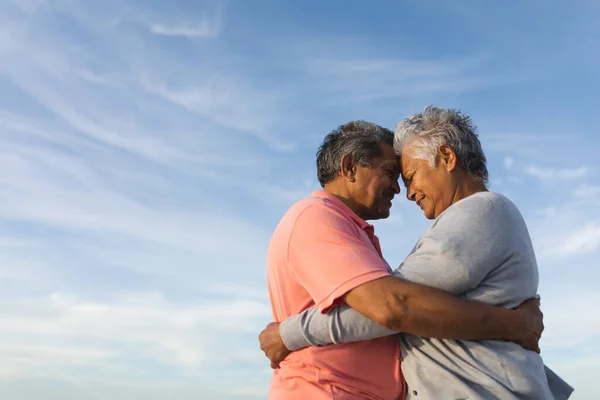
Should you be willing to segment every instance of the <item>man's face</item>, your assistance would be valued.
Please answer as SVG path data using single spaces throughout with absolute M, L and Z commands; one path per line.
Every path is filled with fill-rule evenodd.
M 366 220 L 382 219 L 389 217 L 393 197 L 400 192 L 398 180 L 400 174 L 398 158 L 392 146 L 381 143 L 380 148 L 382 152 L 381 156 L 373 159 L 371 162 L 371 167 L 357 166 L 355 180 L 350 187 L 352 195 L 352 199 L 356 204 L 359 210 L 357 214 Z
M 409 145 L 402 154 L 401 160 L 402 174 L 402 179 L 407 190 L 407 196 L 408 200 L 413 201 L 422 209 L 427 219 L 435 219 L 452 204 L 455 193 L 455 186 L 453 178 L 446 169 L 440 163 L 436 162 L 436 166 L 432 167 L 428 161 L 415 158 L 414 146 Z

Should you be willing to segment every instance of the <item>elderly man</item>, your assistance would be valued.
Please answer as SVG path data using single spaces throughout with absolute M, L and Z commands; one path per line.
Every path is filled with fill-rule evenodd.
M 407 190 L 407 198 L 415 202 L 433 223 L 420 239 L 412 252 L 393 275 L 401 279 L 385 278 L 391 282 L 409 281 L 437 288 L 458 297 L 508 309 L 516 307 L 525 300 L 536 296 L 538 281 L 537 264 L 526 225 L 517 208 L 504 196 L 486 191 L 488 175 L 485 157 L 470 119 L 455 111 L 429 107 L 399 123 L 395 138 L 395 150 L 401 155 L 402 177 Z M 330 349 L 384 338 L 401 330 L 402 370 L 408 386 L 406 399 L 537 399 L 568 398 L 572 389 L 550 371 L 546 371 L 541 356 L 510 341 L 488 340 L 473 341 L 475 334 L 430 329 L 431 324 L 440 324 L 429 316 L 442 317 L 441 306 L 436 299 L 425 300 L 419 297 L 409 302 L 403 288 L 382 285 L 360 297 L 356 306 L 350 292 L 346 297 L 347 306 L 337 307 L 325 315 L 312 308 L 284 322 L 278 329 L 275 323 L 262 332 L 263 348 L 276 364 L 287 350 L 278 340 L 279 332 L 288 348 L 292 350 L 312 345 L 343 343 L 338 346 L 308 347 L 303 350 Z M 372 316 L 374 309 L 387 306 L 382 299 L 393 290 L 403 302 L 399 324 L 389 323 L 391 316 L 382 321 Z M 319 264 L 324 269 L 329 268 L 336 254 L 326 255 L 315 253 L 314 258 L 322 257 L 326 261 Z M 357 396 L 361 398 L 397 399 L 389 392 Z M 357 370 L 344 366 L 336 376 L 327 378 L 331 382 Z M 363 368 L 377 371 L 389 365 L 378 360 Z M 426 301 L 428 305 L 411 309 L 410 304 Z M 361 374 L 354 379 L 374 381 L 369 375 Z M 288 367 L 286 359 L 275 373 Z M 355 359 L 345 358 L 340 363 L 354 363 Z M 479 334 L 477 339 L 499 339 Z M 363 362 L 364 355 L 357 354 L 356 362 Z M 466 310 L 467 304 L 451 306 Z M 472 324 L 482 324 L 486 319 L 480 319 Z M 295 352 L 288 357 L 291 364 Z
M 353 342 L 334 346 L 308 347 L 290 354 L 273 373 L 270 392 L 270 399 L 401 399 L 406 391 L 400 367 L 400 349 L 397 337 L 382 335 L 376 323 L 391 329 L 425 337 L 436 337 L 460 340 L 500 339 L 518 342 L 531 349 L 538 350 L 537 342 L 543 328 L 537 302 L 531 300 L 516 310 L 488 305 L 455 297 L 436 289 L 393 276 L 390 268 L 383 258 L 372 226 L 365 221 L 388 217 L 394 195 L 399 193 L 399 164 L 393 145 L 393 132 L 376 125 L 362 121 L 354 121 L 340 127 L 327 135 L 317 155 L 318 178 L 323 188 L 292 206 L 281 220 L 274 233 L 268 250 L 267 263 L 268 284 L 274 320 L 281 321 L 313 307 L 320 312 L 340 309 L 335 306 L 346 304 L 358 312 L 348 320 L 348 328 L 357 323 L 366 329 L 362 338 L 346 329 L 344 336 Z M 428 198 L 421 205 L 434 215 L 445 205 L 435 192 L 426 191 Z M 281 346 L 269 355 L 282 360 L 288 350 Z M 263 347 L 271 347 L 270 338 L 280 339 L 264 332 L 261 337 Z M 521 301 L 535 296 L 535 286 L 532 281 Z M 449 175 L 459 170 L 458 159 L 452 155 L 448 160 L 454 163 Z M 360 314 L 365 316 L 365 320 L 356 320 Z M 490 260 L 488 267 L 492 268 L 495 260 Z M 442 266 L 450 266 L 452 259 Z

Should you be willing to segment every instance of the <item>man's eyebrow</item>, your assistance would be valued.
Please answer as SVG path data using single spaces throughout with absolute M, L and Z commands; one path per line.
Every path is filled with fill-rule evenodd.
M 397 163 L 393 162 L 386 162 L 381 165 L 385 168 L 393 168 L 395 170 L 399 171 L 400 169 Z

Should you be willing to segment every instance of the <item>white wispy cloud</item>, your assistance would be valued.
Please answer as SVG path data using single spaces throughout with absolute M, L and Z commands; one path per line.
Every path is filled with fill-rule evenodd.
M 574 194 L 576 197 L 585 198 L 596 198 L 600 197 L 600 185 L 593 185 L 585 184 L 587 185 L 583 185 L 575 190 Z
M 569 139 L 563 135 L 555 134 L 544 132 L 539 134 L 523 132 L 506 132 L 498 133 L 499 130 L 494 130 L 482 124 L 486 121 L 481 121 L 477 123 L 485 128 L 481 130 L 480 138 L 483 148 L 486 153 L 491 152 L 506 154 L 506 153 L 523 156 L 530 158 L 534 156 L 542 156 L 545 154 L 541 145 L 545 145 L 545 149 L 551 148 L 556 149 L 564 148 L 565 144 L 569 143 Z
M 595 399 L 597 392 L 595 381 L 600 371 L 600 352 L 597 347 L 592 349 L 592 348 L 577 349 L 569 352 L 570 356 L 566 357 L 561 353 L 547 355 L 543 354 L 545 360 L 547 364 L 570 384 L 575 390 L 571 398 L 584 400 L 589 399 Z
M 338 102 L 342 99 L 346 102 L 363 102 L 378 99 L 406 98 L 422 96 L 426 94 L 472 91 L 499 84 L 501 80 L 486 74 L 477 72 L 478 68 L 487 63 L 486 57 L 478 56 L 469 57 L 459 60 L 418 60 L 414 59 L 366 57 L 362 58 L 350 57 L 343 53 L 346 48 L 342 48 L 337 57 L 317 58 L 309 60 L 307 64 L 307 74 L 322 92 L 335 96 Z
M 116 356 L 116 352 L 100 347 L 60 345 L 56 346 L 29 344 L 18 344 L 12 343 L 9 345 L 4 345 L 0 346 L 0 353 L 3 361 L 0 365 L 0 379 L 7 378 L 14 379 L 26 376 L 36 375 L 47 369 L 53 368 L 86 366 L 112 362 Z
M 129 4 L 123 7 L 117 7 L 113 4 L 108 7 L 104 7 L 102 11 L 107 15 L 110 15 L 109 21 L 115 26 L 132 24 L 138 27 L 144 27 L 149 32 L 154 35 L 170 37 L 175 39 L 180 38 L 195 39 L 200 38 L 217 39 L 222 31 L 223 27 L 223 20 L 222 16 L 224 3 L 206 3 L 199 4 L 203 9 L 197 13 L 189 14 L 180 10 L 176 7 L 158 11 L 150 7 L 141 7 L 137 5 Z M 87 13 L 83 10 L 79 10 L 79 17 L 85 18 Z M 75 7 L 71 6 L 67 10 L 72 12 Z
M 589 175 L 592 169 L 588 166 L 582 166 L 575 168 L 567 168 L 561 169 L 538 167 L 540 166 L 530 165 L 524 169 L 524 173 L 531 176 L 542 180 L 547 181 L 555 179 L 574 179 L 583 178 Z
M 83 79 L 91 83 L 107 86 L 111 86 L 118 87 L 120 83 L 119 82 L 119 76 L 113 76 L 100 74 L 89 70 L 82 69 L 76 73 Z
M 219 231 L 218 226 L 230 225 L 225 221 L 228 217 L 190 212 L 162 212 L 134 200 L 135 191 L 116 191 L 110 189 L 110 184 L 81 157 L 67 155 L 44 148 L 19 146 L 12 143 L 9 152 L 0 153 L 0 164 L 7 170 L 14 171 L 12 176 L 5 175 L 0 181 L 8 191 L 2 200 L 3 208 L 0 214 L 7 218 L 20 218 L 34 222 L 50 224 L 62 228 L 90 231 L 105 230 L 146 240 L 188 248 L 197 248 L 204 243 L 207 249 L 211 248 L 218 252 L 220 247 L 225 245 L 215 233 Z M 246 231 L 250 228 L 242 228 L 243 222 L 230 219 L 231 224 L 238 225 L 237 232 Z M 201 222 L 206 227 L 212 226 L 216 229 L 209 233 L 205 230 L 196 229 Z M 148 190 L 157 193 L 161 192 L 161 185 Z M 159 180 L 154 180 L 153 184 L 158 184 Z
M 235 330 L 240 334 L 253 334 L 261 328 L 270 315 L 269 308 L 262 302 L 254 300 L 225 300 L 219 304 L 205 302 L 192 306 L 170 302 L 158 293 L 133 293 L 121 295 L 110 303 L 81 300 L 75 297 L 55 293 L 49 297 L 23 302 L 11 301 L 11 311 L 1 311 L 0 316 L 2 323 L 1 334 L 23 339 L 12 339 L 13 345 L 0 351 L 4 356 L 1 361 L 6 369 L 16 359 L 30 359 L 29 367 L 35 369 L 41 361 L 47 363 L 93 365 L 104 360 L 116 364 L 123 361 L 117 359 L 132 353 L 168 364 L 200 370 L 216 363 L 229 363 L 240 358 L 240 351 L 223 353 L 218 338 Z M 94 342 L 96 347 L 74 345 L 65 348 L 61 343 L 72 342 Z M 57 342 L 62 346 L 41 346 L 33 344 L 41 340 Z M 234 348 L 240 344 L 231 343 Z
M 419 104 L 427 98 L 470 92 L 516 82 L 512 76 L 495 68 L 495 55 L 434 59 L 414 54 L 397 56 L 377 43 L 332 42 L 329 33 L 315 32 L 317 39 L 307 46 L 293 33 L 288 37 L 253 37 L 232 41 L 223 33 L 232 29 L 207 2 L 197 17 L 183 7 L 153 7 L 152 3 L 47 1 L 27 0 L 0 4 L 0 85 L 7 100 L 0 103 L 0 185 L 0 284 L 0 398 L 95 399 L 198 399 L 266 398 L 270 371 L 255 337 L 271 318 L 263 259 L 273 227 L 289 205 L 318 187 L 314 177 L 314 153 L 324 134 L 347 119 L 390 112 L 390 119 L 397 123 L 404 103 Z M 533 174 L 542 179 L 590 178 L 573 192 L 575 204 L 517 193 L 548 212 L 535 214 L 527 203 L 543 281 L 548 271 L 579 255 L 594 260 L 599 250 L 596 182 L 591 165 L 587 171 L 538 168 Z M 569 323 L 582 327 L 571 342 L 587 349 L 599 335 L 591 306 L 597 297 L 551 287 L 544 281 L 547 327 L 544 338 L 548 351 L 566 351 Z M 428 224 L 413 204 L 398 197 L 390 220 L 377 222 L 384 251 L 392 265 L 401 262 Z M 535 154 L 540 143 L 562 146 L 566 136 L 541 135 L 482 135 L 485 151 L 500 151 L 511 176 L 502 176 L 503 184 L 518 179 L 514 154 Z M 582 286 L 595 281 L 586 260 L 569 267 L 586 278 Z M 244 46 L 267 42 L 258 58 Z
M 286 200 L 287 193 L 248 191 L 256 178 L 252 175 L 269 168 L 258 154 L 247 151 L 258 142 L 238 130 L 251 131 L 256 139 L 270 126 L 269 116 L 242 110 L 232 116 L 225 101 L 209 105 L 202 116 L 144 89 L 143 76 L 168 87 L 171 66 L 157 61 L 153 52 L 101 25 L 108 15 L 96 19 L 80 10 L 68 16 L 79 21 L 88 36 L 110 45 L 110 63 L 104 61 L 106 54 L 73 45 L 65 36 L 40 33 L 44 21 L 30 27 L 3 20 L 2 34 L 13 38 L 0 41 L 0 54 L 11 61 L 1 65 L 2 83 L 8 82 L 12 94 L 33 105 L 0 110 L 0 166 L 11 173 L 1 177 L 0 280 L 8 286 L 0 296 L 0 379 L 16 381 L 29 378 L 65 382 L 78 387 L 68 393 L 101 393 L 90 398 L 122 398 L 122 392 L 97 388 L 108 377 L 131 389 L 124 375 L 147 387 L 156 368 L 174 371 L 180 382 L 172 384 L 180 394 L 183 380 L 191 397 L 228 398 L 219 383 L 231 378 L 231 364 L 249 392 L 263 386 L 269 374 L 243 378 L 249 371 L 269 371 L 255 343 L 257 332 L 270 320 L 270 308 L 265 296 L 263 258 L 270 233 L 266 221 L 251 221 L 239 200 L 252 201 L 255 210 Z M 239 90 L 232 84 L 226 95 L 243 99 L 243 90 L 259 94 L 251 85 Z M 206 367 L 229 374 L 201 380 Z M 190 76 L 195 87 L 210 77 L 212 72 Z M 157 34 L 200 34 L 155 29 Z M 215 95 L 226 85 L 212 87 Z M 223 197 L 223 188 L 234 193 Z
M 556 296 L 548 290 L 546 297 L 542 292 L 542 309 L 552 311 L 543 317 L 545 327 L 542 344 L 544 349 L 555 351 L 569 349 L 575 349 L 587 346 L 595 346 L 595 340 L 600 334 L 600 317 L 594 310 L 600 302 L 600 294 L 591 290 L 574 287 L 568 284 L 562 286 L 562 296 Z M 563 339 L 568 333 L 572 339 L 568 343 Z M 600 357 L 600 348 L 596 348 L 596 354 Z M 559 289 L 559 286 L 552 286 L 551 289 Z M 578 329 L 572 329 L 575 325 Z
M 600 200 L 594 197 L 581 197 L 576 195 L 573 190 L 557 191 L 553 190 L 548 196 L 538 196 L 535 201 L 535 207 L 523 210 L 525 215 L 532 237 L 542 275 L 562 274 L 566 267 L 576 277 L 585 274 L 591 277 L 597 276 L 597 271 L 591 266 L 592 261 L 600 251 L 600 215 L 598 211 Z M 580 282 L 583 290 L 588 285 L 589 281 Z M 589 183 L 581 187 L 589 187 Z
M 503 161 L 504 168 L 507 170 L 511 169 L 514 163 L 514 159 L 511 157 L 505 157 Z
M 575 254 L 579 255 L 594 251 L 600 247 L 600 222 L 594 222 L 582 227 L 579 227 L 573 231 L 565 233 L 561 245 L 560 245 L 554 249 L 554 253 L 558 255 L 566 255 Z
M 592 289 L 584 289 L 576 286 L 563 284 L 550 287 L 548 291 L 542 292 L 542 306 L 545 328 L 541 342 L 542 355 L 544 362 L 576 389 L 572 397 L 578 399 L 595 398 L 595 390 L 594 385 L 590 384 L 600 371 L 600 348 L 597 343 L 597 339 L 600 334 L 600 318 L 595 310 L 600 301 L 599 293 Z M 563 340 L 568 336 L 570 340 Z
M 119 25 L 113 30 L 90 19 L 89 15 L 80 12 L 74 15 L 84 26 L 91 25 L 89 34 L 106 35 L 105 41 L 116 43 L 110 48 L 111 64 L 102 55 L 87 51 L 82 58 L 80 49 L 75 49 L 59 36 L 42 36 L 8 23 L 1 28 L 3 37 L 11 36 L 11 40 L 0 41 L 0 53 L 12 61 L 2 66 L 2 71 L 31 96 L 76 129 L 96 140 L 149 156 L 161 158 L 163 162 L 173 162 L 174 157 L 194 162 L 198 154 L 189 152 L 202 141 L 189 139 L 191 135 L 199 136 L 206 141 L 217 142 L 206 131 L 239 131 L 248 133 L 270 145 L 272 149 L 287 151 L 293 148 L 298 139 L 283 138 L 282 130 L 276 127 L 294 116 L 289 113 L 285 114 L 281 111 L 282 95 L 281 91 L 255 87 L 251 81 L 230 70 L 224 71 L 220 61 L 205 63 L 199 69 L 197 65 L 186 63 L 185 58 L 170 59 L 168 63 L 160 56 L 161 46 L 142 46 L 135 42 L 118 40 Z M 101 89 L 84 85 L 73 77 L 80 77 L 86 84 L 105 86 Z M 160 123 L 152 126 L 144 120 L 155 120 L 160 115 Z M 182 139 L 188 140 L 178 148 L 172 142 Z M 199 124 L 197 120 L 199 116 L 212 123 Z M 37 54 L 35 60 L 28 59 L 31 53 Z M 168 141 L 164 132 L 169 129 Z M 206 152 L 214 157 L 215 151 Z M 91 62 L 95 69 L 88 67 Z
M 277 150 L 291 150 L 294 146 L 295 140 L 279 138 L 271 132 L 277 117 L 276 106 L 278 94 L 264 89 L 256 89 L 243 82 L 216 73 L 209 76 L 202 85 L 189 85 L 184 89 L 169 88 L 164 84 L 158 84 L 148 80 L 143 83 L 145 90 L 162 98 L 184 107 L 226 127 L 251 133 Z
M 154 22 L 149 24 L 149 31 L 154 34 L 172 37 L 199 38 L 217 38 L 221 32 L 223 20 L 222 17 L 222 5 L 218 4 L 216 8 L 210 12 L 203 12 L 201 16 L 191 19 L 188 17 L 182 20 L 163 22 Z
M 237 387 L 242 398 L 264 396 L 267 390 L 262 382 L 268 378 L 269 368 L 257 347 L 249 348 L 240 338 L 256 339 L 255 335 L 269 319 L 270 312 L 267 301 L 244 298 L 232 299 L 225 297 L 219 302 L 215 302 L 213 297 L 199 298 L 194 305 L 169 300 L 157 292 L 139 292 L 114 295 L 103 301 L 86 299 L 66 294 L 55 293 L 47 297 L 3 300 L 0 312 L 0 334 L 3 344 L 0 348 L 0 379 L 6 389 L 6 382 L 18 382 L 24 379 L 52 380 L 73 385 L 102 399 L 112 398 L 140 398 L 141 393 L 127 397 L 123 397 L 127 393 L 143 392 L 152 387 L 154 392 L 163 393 L 166 388 L 187 398 L 187 393 L 204 398 L 226 398 L 231 395 L 227 386 L 219 383 L 231 377 L 233 369 L 248 368 L 254 372 Z M 139 368 L 139 363 L 179 374 L 180 378 L 151 379 L 147 368 Z M 105 387 L 105 381 L 110 381 L 112 388 Z M 69 397 L 76 396 L 71 388 Z M 143 398 L 152 398 L 150 393 Z
M 20 0 L 18 1 L 13 1 L 11 2 L 13 5 L 26 12 L 33 12 L 37 10 L 46 3 L 46 0 Z
M 174 25 L 152 24 L 149 28 L 150 32 L 155 34 L 173 37 L 204 38 L 212 38 L 217 37 L 220 32 L 220 24 L 216 22 L 211 22 L 205 19 L 200 22 L 192 24 L 188 23 Z

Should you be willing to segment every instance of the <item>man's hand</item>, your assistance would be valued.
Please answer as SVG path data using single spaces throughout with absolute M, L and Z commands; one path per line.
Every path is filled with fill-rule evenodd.
M 529 299 L 524 302 L 514 310 L 520 315 L 522 324 L 515 330 L 515 336 L 514 341 L 526 349 L 535 351 L 536 353 L 540 353 L 539 342 L 543 329 L 544 331 L 543 318 L 543 313 L 541 312 L 539 299 Z
M 283 341 L 279 332 L 279 322 L 273 322 L 268 324 L 266 328 L 259 334 L 260 347 L 271 362 L 271 368 L 275 369 L 278 368 L 279 364 L 291 351 L 287 349 Z

